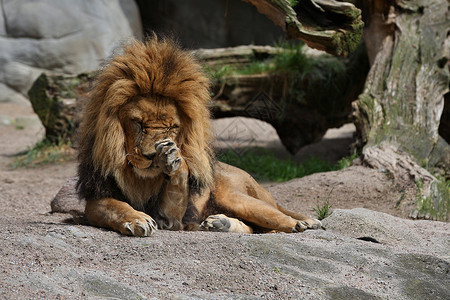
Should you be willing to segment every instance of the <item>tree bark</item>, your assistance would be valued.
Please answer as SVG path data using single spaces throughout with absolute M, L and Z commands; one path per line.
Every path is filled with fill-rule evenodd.
M 313 48 L 325 51 L 331 54 L 345 56 L 353 52 L 357 47 L 361 37 L 363 26 L 364 25 L 361 19 L 361 11 L 350 3 L 331 0 L 313 0 L 291 1 L 295 3 L 292 5 L 288 0 L 243 0 L 257 7 L 259 12 L 265 15 L 285 31 L 288 39 L 296 38 L 302 40 L 309 46 Z
M 74 143 L 73 133 L 81 121 L 81 114 L 84 104 L 87 99 L 87 94 L 91 88 L 95 74 L 94 73 L 75 75 L 52 75 L 44 73 L 38 77 L 29 91 L 28 95 L 34 111 L 38 115 L 46 130 L 46 138 L 54 142 L 71 140 Z
M 439 185 L 439 181 L 423 168 L 440 167 L 448 176 L 450 167 L 450 146 L 439 134 L 439 125 L 444 106 L 444 96 L 449 90 L 449 34 L 448 2 L 444 0 L 415 0 L 409 1 L 395 0 L 375 1 L 366 1 L 367 28 L 364 33 L 364 39 L 371 64 L 364 91 L 355 105 L 356 113 L 355 123 L 363 146 L 364 161 L 370 166 L 388 170 L 395 178 L 412 179 L 416 182 L 423 182 L 422 194 L 419 198 L 432 200 L 435 210 L 440 205 L 447 205 L 445 219 L 448 219 L 449 192 L 447 188 Z

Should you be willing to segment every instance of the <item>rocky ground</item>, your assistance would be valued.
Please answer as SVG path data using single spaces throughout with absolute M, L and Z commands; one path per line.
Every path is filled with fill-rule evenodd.
M 328 197 L 335 212 L 323 222 L 328 230 L 310 231 L 299 234 L 277 234 L 255 235 L 197 232 L 179 232 L 159 231 L 150 238 L 123 237 L 113 232 L 87 226 L 74 224 L 68 214 L 50 213 L 50 202 L 66 180 L 75 174 L 76 162 L 32 168 L 11 169 L 14 154 L 24 150 L 42 137 L 43 131 L 28 105 L 0 103 L 0 222 L 0 299 L 276 299 L 450 299 L 450 227 L 448 223 L 421 220 L 417 221 L 406 219 L 415 192 L 391 185 L 382 172 L 356 165 L 342 172 L 321 173 L 280 184 L 264 183 L 280 203 L 288 208 L 313 214 L 312 208 L 321 203 Z M 240 119 L 238 126 L 244 125 L 256 138 L 230 139 L 225 129 L 236 128 L 235 120 L 215 120 L 216 131 L 219 135 L 219 147 L 247 146 L 249 142 L 277 148 L 280 156 L 285 155 L 272 129 L 261 123 Z M 351 138 L 352 126 L 346 126 L 340 131 L 331 131 L 321 143 L 309 146 L 296 156 L 297 161 L 312 154 L 334 161 L 347 154 Z

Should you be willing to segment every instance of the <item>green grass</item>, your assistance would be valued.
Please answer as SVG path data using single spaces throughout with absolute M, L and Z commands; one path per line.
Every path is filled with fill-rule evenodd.
M 303 43 L 295 43 L 281 42 L 275 46 L 284 50 L 276 54 L 273 59 L 273 71 L 277 73 L 291 72 L 300 73 L 304 72 L 306 70 L 310 69 L 313 63 L 314 59 L 306 57 L 302 50 L 304 45 Z
M 11 165 L 12 168 L 27 167 L 34 167 L 36 166 L 54 163 L 60 163 L 68 161 L 73 159 L 74 152 L 69 143 L 59 142 L 52 142 L 46 139 L 35 145 L 24 153 L 17 156 L 14 161 Z
M 232 150 L 228 150 L 218 156 L 218 159 L 223 162 L 233 165 L 246 171 L 258 180 L 266 180 L 278 182 L 288 181 L 294 178 L 300 178 L 314 173 L 332 171 L 341 169 L 345 166 L 349 166 L 351 163 L 351 157 L 345 158 L 347 163 L 342 163 L 340 162 L 336 165 L 318 158 L 311 158 L 302 163 L 298 163 L 290 159 L 279 159 L 272 153 L 264 149 L 256 148 L 257 149 L 248 150 L 243 153 L 239 154 Z
M 264 60 L 259 60 L 254 57 L 251 59 L 250 63 L 241 65 L 224 65 L 210 66 L 206 65 L 204 66 L 205 70 L 213 80 L 220 81 L 225 77 L 230 76 L 242 75 L 259 74 L 267 72 L 279 73 L 294 72 L 302 73 L 307 69 L 312 69 L 312 67 L 315 63 L 315 59 L 308 58 L 302 53 L 303 43 L 292 43 L 284 42 L 274 45 L 282 50 L 271 58 Z
M 355 150 L 354 150 L 353 154 L 350 155 L 339 160 L 337 165 L 338 169 L 344 169 L 350 167 L 353 161 L 361 155 Z
M 319 102 L 328 103 L 327 100 L 332 96 L 340 95 L 345 91 L 345 87 L 341 86 L 346 82 L 346 66 L 343 60 L 330 55 L 306 56 L 303 50 L 304 43 L 294 43 L 282 42 L 274 45 L 282 50 L 271 57 L 264 60 L 259 60 L 255 57 L 252 58 L 250 63 L 239 65 L 228 65 L 204 66 L 205 71 L 213 81 L 223 85 L 231 78 L 233 80 L 239 80 L 237 76 L 242 75 L 260 74 L 269 73 L 286 79 L 288 95 L 290 95 L 289 99 L 301 102 L 304 96 L 304 91 L 308 86 L 319 91 L 316 96 Z M 333 103 L 329 103 L 329 108 L 333 108 Z M 227 84 L 239 84 L 231 82 Z
M 245 65 L 235 66 L 237 65 L 227 65 L 209 66 L 205 65 L 204 67 L 205 71 L 212 79 L 214 81 L 222 82 L 225 77 L 231 76 L 242 75 L 261 74 L 272 70 L 273 68 L 270 62 L 266 61 L 259 61 L 255 60 Z
M 289 3 L 291 7 L 294 7 L 298 4 L 299 0 L 288 0 Z
M 327 197 L 324 201 L 322 205 L 317 204 L 316 208 L 313 208 L 316 214 L 316 218 L 319 220 L 322 220 L 326 218 L 332 214 L 331 206 L 329 202 L 331 195 L 332 192 L 334 188 L 332 188 Z

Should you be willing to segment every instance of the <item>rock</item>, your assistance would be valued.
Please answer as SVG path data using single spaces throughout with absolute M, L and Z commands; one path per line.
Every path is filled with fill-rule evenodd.
M 83 298 L 152 299 L 380 299 L 448 299 L 450 295 L 450 260 L 448 255 L 450 230 L 447 223 L 431 221 L 415 221 L 402 219 L 366 209 L 337 210 L 324 221 L 329 229 L 293 234 L 237 234 L 229 233 L 158 231 L 152 237 L 144 238 L 123 237 L 116 233 L 88 226 L 68 225 L 57 221 L 57 216 L 40 216 L 41 222 L 34 222 L 32 226 L 18 226 L 19 223 L 1 221 L 0 241 L 2 274 L 0 281 L 0 294 L 2 298 L 34 298 L 38 295 L 42 298 L 77 298 L 82 294 Z M 378 239 L 380 244 L 356 238 L 366 234 Z
M 78 215 L 84 214 L 85 202 L 84 200 L 79 200 L 76 190 L 77 176 L 72 178 L 68 179 L 55 196 L 51 202 L 51 212 L 53 213 L 57 212 L 58 213 L 65 213 L 80 214 Z
M 0 9 L 0 70 L 0 91 L 5 90 L 9 93 L 0 93 L 0 102 L 9 101 L 17 101 L 21 102 L 34 81 L 42 72 L 48 70 L 65 73 L 78 73 L 95 70 L 101 60 L 108 56 L 121 40 L 135 36 L 142 37 L 142 28 L 140 24 L 139 11 L 134 1 L 117 0 L 109 1 L 72 1 L 68 0 L 54 1 L 4 0 Z
M 355 208 L 350 210 L 344 209 L 335 209 L 329 218 L 323 219 L 323 224 L 326 228 L 330 228 L 333 233 L 352 238 L 362 238 L 367 237 L 377 241 L 382 244 L 389 245 L 399 245 L 420 247 L 424 247 L 434 239 L 435 236 L 425 237 L 419 226 L 425 221 L 416 221 L 405 219 L 395 217 L 391 215 L 362 208 Z M 450 246 L 450 241 L 443 241 L 443 248 L 435 249 L 440 251 L 445 252 L 445 247 Z M 445 223 L 436 223 L 438 224 L 445 225 Z M 439 241 L 435 241 L 437 246 Z
M 290 208 L 295 211 L 311 211 L 313 214 L 312 208 L 323 205 L 327 199 L 332 209 L 334 205 L 343 201 L 340 197 L 345 197 L 346 206 L 339 206 L 342 208 L 349 208 L 360 207 L 387 212 L 403 217 L 407 218 L 412 211 L 416 209 L 416 205 L 415 201 L 416 195 L 415 184 L 395 181 L 382 171 L 361 166 L 354 165 L 342 170 L 329 172 L 317 173 L 301 178 L 296 178 L 284 183 L 276 184 L 267 187 L 268 191 L 283 205 Z
M 382 190 L 381 196 L 375 191 L 379 189 L 392 190 L 387 174 L 372 169 L 354 166 L 339 172 L 321 173 L 279 184 L 270 187 L 279 203 L 290 210 L 307 212 L 309 198 L 315 198 L 317 191 L 330 198 L 330 203 L 341 208 L 343 203 L 351 208 L 377 204 L 373 209 L 336 209 L 323 223 L 327 229 L 294 234 L 240 234 L 207 232 L 157 231 L 153 236 L 145 238 L 126 237 L 109 230 L 71 223 L 65 213 L 48 214 L 48 202 L 62 183 L 62 179 L 75 171 L 75 163 L 32 169 L 0 169 L 0 186 L 3 208 L 0 212 L 0 299 L 96 299 L 100 298 L 133 299 L 406 299 L 450 299 L 450 228 L 448 223 L 424 220 L 416 221 L 400 218 L 376 211 L 399 199 Z M 75 194 L 75 179 L 71 178 L 52 203 L 52 211 L 70 212 L 83 210 Z M 355 197 L 355 202 L 349 202 L 347 197 Z M 6 183 L 10 177 L 14 182 Z

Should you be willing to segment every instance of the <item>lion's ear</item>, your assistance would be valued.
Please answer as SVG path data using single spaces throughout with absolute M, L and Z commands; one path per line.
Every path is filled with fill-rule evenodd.
M 122 168 L 125 162 L 126 153 L 125 152 L 125 137 L 124 132 L 118 117 L 117 113 L 107 116 L 104 115 L 108 114 L 103 111 L 99 115 L 95 130 L 96 134 L 93 150 L 93 160 L 95 168 L 101 171 L 104 177 Z

